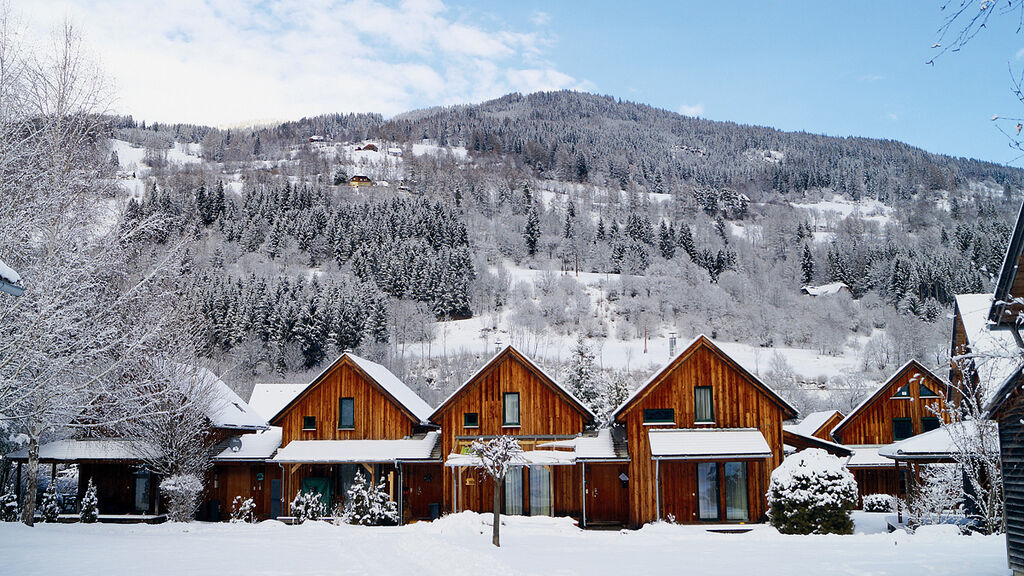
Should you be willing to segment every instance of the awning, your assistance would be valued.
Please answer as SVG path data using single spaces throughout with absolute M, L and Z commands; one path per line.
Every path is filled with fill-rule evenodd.
M 988 428 L 980 432 L 976 421 L 966 421 L 946 425 L 934 430 L 891 444 L 879 447 L 878 454 L 892 460 L 926 462 L 955 462 L 959 450 L 957 442 L 960 438 L 962 445 L 973 445 L 972 440 L 982 437 L 986 443 L 985 451 L 994 454 L 999 452 L 998 430 L 995 422 L 987 421 L 982 424 Z
M 849 445 L 848 447 L 853 449 L 854 453 L 849 459 L 846 464 L 846 468 L 868 468 L 891 467 L 895 464 L 894 460 L 888 458 L 879 454 L 880 445 Z
M 394 440 L 328 440 L 292 441 L 278 451 L 272 461 L 280 463 L 324 463 L 328 464 L 339 463 L 388 463 L 402 461 L 423 461 L 430 460 L 432 451 L 439 438 L 439 432 L 433 431 L 419 436 Z
M 271 458 L 281 445 L 282 439 L 282 427 L 271 427 L 269 431 L 242 435 L 237 438 L 237 443 L 232 443 L 215 457 L 214 462 L 263 461 Z
M 102 461 L 136 461 L 140 459 L 140 446 L 124 439 L 73 439 L 56 441 L 43 444 L 39 447 L 39 458 L 41 462 L 78 462 L 89 461 L 93 462 Z M 6 459 L 26 461 L 28 457 L 28 449 L 22 449 L 7 455 Z
M 772 450 L 760 430 L 753 428 L 734 429 L 710 428 L 708 429 L 655 429 L 648 432 L 652 455 L 654 460 L 734 460 L 771 458 Z
M 574 465 L 576 461 L 575 452 L 548 450 L 532 450 L 522 452 L 520 459 L 514 465 L 527 466 Z M 445 467 L 478 467 L 482 465 L 480 458 L 472 454 L 454 454 L 450 454 L 445 461 Z

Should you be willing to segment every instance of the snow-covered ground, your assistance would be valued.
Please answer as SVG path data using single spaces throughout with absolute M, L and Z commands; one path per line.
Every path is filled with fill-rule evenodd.
M 856 202 L 837 195 L 833 195 L 832 199 L 811 203 L 792 203 L 793 207 L 803 209 L 813 213 L 815 226 L 824 226 L 830 228 L 836 224 L 838 220 L 844 219 L 855 213 L 865 220 L 872 221 L 884 226 L 892 221 L 892 208 L 874 199 L 866 198 Z
M 297 574 L 352 574 L 474 576 L 534 574 L 632 574 L 771 575 L 822 574 L 905 574 L 1007 576 L 1004 537 L 960 536 L 947 527 L 923 529 L 914 535 L 878 533 L 879 519 L 858 515 L 858 534 L 850 536 L 782 536 L 768 526 L 756 525 L 746 534 L 709 533 L 703 526 L 650 525 L 638 531 L 580 531 L 569 519 L 503 517 L 501 549 L 490 545 L 489 516 L 463 512 L 434 522 L 387 528 L 336 526 L 320 522 L 290 527 L 271 520 L 257 525 L 222 524 L 106 525 L 40 524 L 32 529 L 16 523 L 0 523 L 0 565 L 6 573 L 19 575 L 148 573 L 152 575 Z

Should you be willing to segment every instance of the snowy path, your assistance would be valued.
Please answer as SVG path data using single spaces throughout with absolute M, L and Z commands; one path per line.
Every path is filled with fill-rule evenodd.
M 116 575 L 145 572 L 152 575 L 249 574 L 411 574 L 429 576 L 548 574 L 740 574 L 776 575 L 811 574 L 903 574 L 1008 576 L 1003 537 L 959 536 L 941 528 L 910 534 L 863 533 L 852 536 L 781 536 L 768 527 L 758 526 L 749 534 L 711 534 L 698 527 L 659 525 L 632 532 L 582 532 L 565 519 L 531 518 L 505 518 L 502 549 L 492 548 L 486 517 L 467 513 L 437 521 L 399 528 L 336 527 L 318 522 L 292 528 L 272 521 L 256 525 L 205 524 L 177 525 L 38 525 L 33 529 L 16 524 L 0 523 L 0 565 L 6 573 L 22 575 L 67 573 Z

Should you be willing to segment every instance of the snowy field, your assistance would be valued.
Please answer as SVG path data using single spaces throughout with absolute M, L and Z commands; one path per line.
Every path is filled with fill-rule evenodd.
M 858 534 L 851 536 L 783 536 L 763 524 L 744 534 L 717 534 L 696 526 L 650 525 L 639 531 L 580 531 L 568 519 L 503 517 L 502 549 L 491 547 L 488 517 L 465 512 L 436 522 L 394 528 L 338 527 L 320 522 L 292 527 L 271 520 L 257 525 L 208 524 L 120 525 L 38 525 L 32 529 L 16 523 L 0 523 L 0 557 L 6 573 L 22 575 L 62 574 L 111 575 L 145 573 L 154 575 L 371 574 L 469 576 L 509 575 L 630 574 L 771 575 L 902 574 L 1007 576 L 1004 537 L 960 536 L 942 527 L 919 531 L 916 535 L 877 533 L 878 520 L 858 515 Z

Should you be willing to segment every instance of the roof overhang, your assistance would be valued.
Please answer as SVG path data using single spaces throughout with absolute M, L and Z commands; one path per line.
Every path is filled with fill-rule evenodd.
M 423 462 L 438 462 L 430 457 L 439 437 L 439 432 L 429 432 L 420 437 L 407 438 L 391 440 L 318 440 L 292 441 L 278 451 L 271 461 L 282 464 L 333 464 L 356 463 L 393 463 L 410 461 Z
M 653 460 L 754 460 L 771 458 L 773 453 L 766 439 L 759 429 L 751 428 L 713 428 L 709 429 L 659 429 L 647 431 Z

